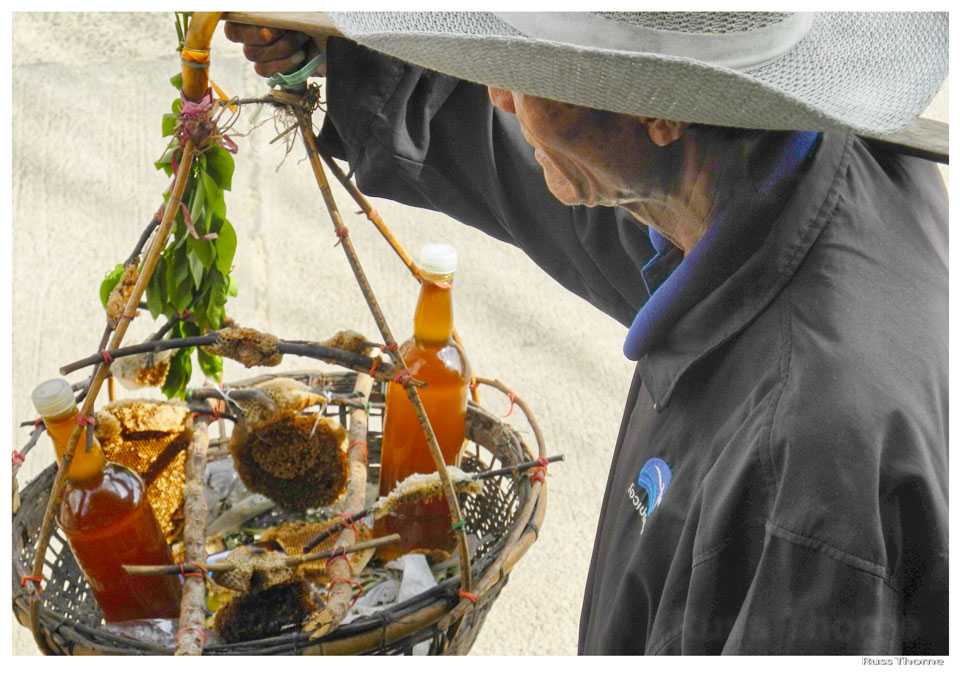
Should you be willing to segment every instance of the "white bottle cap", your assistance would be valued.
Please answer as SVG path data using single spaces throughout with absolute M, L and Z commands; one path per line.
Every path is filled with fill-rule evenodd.
M 70 384 L 62 378 L 55 378 L 39 384 L 33 391 L 31 397 L 35 407 L 42 417 L 51 417 L 68 412 L 77 406 Z
M 440 275 L 453 274 L 457 269 L 457 253 L 454 247 L 445 243 L 428 243 L 421 247 L 418 264 L 424 272 Z

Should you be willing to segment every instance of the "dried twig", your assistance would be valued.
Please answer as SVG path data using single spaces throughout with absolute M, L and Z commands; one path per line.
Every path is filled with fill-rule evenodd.
M 391 381 L 401 377 L 414 385 L 426 386 L 423 381 L 406 377 L 406 372 L 389 363 L 381 362 L 370 357 L 324 346 L 315 343 L 305 344 L 281 341 L 277 345 L 278 353 L 311 357 L 367 374 L 372 371 L 377 380 Z M 148 341 L 140 344 L 131 345 L 109 351 L 111 359 L 169 349 L 176 349 L 195 346 L 207 346 L 215 344 L 220 336 L 216 332 L 201 336 Z M 71 363 L 60 368 L 60 372 L 65 375 L 86 366 L 103 364 L 104 358 L 102 353 L 97 353 Z
M 334 559 L 328 563 L 328 575 L 331 579 L 330 593 L 325 607 L 309 617 L 303 629 L 314 638 L 324 636 L 338 626 L 348 611 L 353 599 L 352 570 L 348 559 Z M 368 433 L 368 416 L 365 407 L 351 412 L 347 439 L 350 470 L 348 487 L 341 508 L 343 512 L 354 513 L 362 509 L 365 503 L 368 453 L 367 443 Z M 358 373 L 354 391 L 363 403 L 368 403 L 373 383 L 372 378 L 368 375 Z M 335 549 L 348 549 L 357 542 L 357 533 L 340 525 L 340 534 L 335 543 Z
M 208 417 L 195 417 L 191 442 L 187 452 L 185 467 L 184 496 L 184 553 L 186 562 L 204 562 L 206 557 L 206 540 L 205 529 L 207 514 L 207 505 L 204 490 L 204 474 L 209 437 L 208 432 Z M 206 590 L 205 579 L 201 577 L 184 577 L 175 655 L 201 655 L 204 643 L 204 631 Z
M 163 339 L 166 334 L 171 330 L 176 323 L 185 320 L 189 317 L 189 313 L 175 315 L 169 318 L 154 332 L 149 336 L 147 341 L 155 341 Z
M 144 246 L 156 228 L 160 223 L 160 218 L 155 215 L 141 234 L 131 253 L 125 261 L 124 266 L 128 265 L 135 261 L 140 255 Z
M 207 335 L 195 337 L 176 338 L 168 340 L 154 340 L 142 343 L 109 350 L 111 360 L 133 355 L 148 353 L 169 349 L 176 349 L 188 347 L 210 345 L 217 341 L 216 332 Z M 92 365 L 101 365 L 104 361 L 104 357 L 100 352 L 66 365 L 60 368 L 60 374 L 66 375 L 81 368 Z
M 159 575 L 175 575 L 179 574 L 190 575 L 201 574 L 205 572 L 220 573 L 228 572 L 236 567 L 237 563 L 219 560 L 215 562 L 204 562 L 201 567 L 197 563 L 187 562 L 177 565 L 122 565 L 123 569 L 130 575 L 138 576 Z M 387 544 L 391 544 L 400 540 L 400 536 L 396 533 L 347 546 L 342 546 L 314 553 L 290 556 L 283 561 L 283 567 L 293 567 L 318 560 L 334 558 L 339 556 L 375 548 Z
M 354 200 L 368 219 L 377 229 L 411 273 L 418 281 L 422 281 L 422 273 L 411 256 L 407 252 L 373 206 L 346 175 L 330 156 L 321 152 L 320 156 L 333 174 Z
M 15 450 L 13 454 L 12 465 L 12 473 L 14 479 L 25 460 L 27 455 L 30 451 L 37 443 L 41 435 L 45 430 L 45 424 L 41 421 L 34 423 L 34 428 L 27 442 L 19 450 Z

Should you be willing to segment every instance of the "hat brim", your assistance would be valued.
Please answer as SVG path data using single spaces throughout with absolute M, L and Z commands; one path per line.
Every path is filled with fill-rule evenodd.
M 524 36 L 491 13 L 419 12 L 329 13 L 341 33 L 369 48 L 461 79 L 603 110 L 696 123 L 755 129 L 811 130 L 850 129 L 862 134 L 884 134 L 902 129 L 924 110 L 939 89 L 948 72 L 948 16 L 944 13 L 818 13 L 807 35 L 789 52 L 755 68 L 736 70 L 686 58 L 639 52 L 587 48 Z

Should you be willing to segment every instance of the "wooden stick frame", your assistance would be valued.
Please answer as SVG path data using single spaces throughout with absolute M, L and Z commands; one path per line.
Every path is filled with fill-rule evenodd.
M 400 380 L 416 412 L 438 472 L 456 535 L 460 566 L 461 608 L 474 605 L 473 576 L 460 507 L 436 438 L 416 387 L 424 384 L 411 378 L 395 339 L 365 275 L 324 173 L 322 162 L 327 163 L 417 280 L 421 280 L 419 269 L 366 200 L 329 158 L 321 159 L 312 130 L 311 113 L 298 96 L 274 90 L 272 98 L 295 114 L 314 174 L 341 245 L 384 340 L 386 350 L 404 379 Z M 193 141 L 186 141 L 181 148 L 181 157 L 168 199 L 142 235 L 131 260 L 148 241 L 149 246 L 132 291 L 115 328 L 106 327 L 97 354 L 102 360 L 85 360 L 84 365 L 96 366 L 79 409 L 81 417 L 90 418 L 101 388 L 109 376 L 109 361 L 102 359 L 102 353 L 122 355 L 119 349 L 167 242 L 197 154 Z M 77 427 L 70 437 L 51 489 L 36 546 L 36 552 L 29 584 L 34 594 L 30 602 L 30 627 L 38 647 L 45 653 L 53 652 L 40 624 L 39 608 L 42 598 L 42 580 L 44 560 L 60 507 L 68 468 L 76 451 L 81 433 L 92 428 Z M 193 13 L 182 53 L 183 96 L 195 102 L 207 93 L 210 41 L 223 13 Z M 181 629 L 175 653 L 196 656 L 203 652 L 203 615 L 204 583 L 196 578 L 185 578 L 181 608 Z M 207 515 L 202 493 L 188 493 L 185 539 L 188 560 L 200 562 L 205 541 L 205 520 L 190 520 L 190 513 Z M 207 442 L 206 418 L 200 417 L 187 459 L 187 485 L 197 485 L 206 461 Z M 353 447 L 363 451 L 351 456 L 351 470 L 357 472 L 362 465 L 364 486 L 366 473 L 366 432 L 365 411 L 358 409 L 351 414 Z M 356 538 L 352 530 L 342 530 L 334 549 L 350 550 Z M 348 492 L 349 510 L 358 511 L 363 505 L 362 487 L 359 496 Z M 358 383 L 368 398 L 372 378 L 358 372 Z M 351 598 L 338 590 L 339 583 L 332 587 L 331 600 Z M 337 618 L 325 632 L 331 631 L 339 622 Z M 337 560 L 331 565 L 346 564 L 346 560 Z M 470 385 L 476 398 L 476 381 Z

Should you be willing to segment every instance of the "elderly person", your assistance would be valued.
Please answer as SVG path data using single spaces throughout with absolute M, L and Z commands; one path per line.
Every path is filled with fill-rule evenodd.
M 628 327 L 623 353 L 637 365 L 609 475 L 582 607 L 581 653 L 947 653 L 947 196 L 937 168 L 929 162 L 896 153 L 854 134 L 902 127 L 926 105 L 946 75 L 946 17 L 937 15 L 600 13 L 512 15 L 438 13 L 332 15 L 344 38 L 318 42 L 301 34 L 230 24 L 226 29 L 264 76 L 290 70 L 323 49 L 328 109 L 319 142 L 349 164 L 366 193 L 440 211 L 522 249 L 554 278 Z

